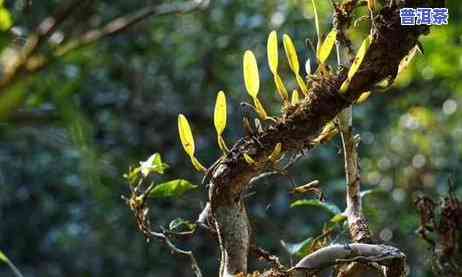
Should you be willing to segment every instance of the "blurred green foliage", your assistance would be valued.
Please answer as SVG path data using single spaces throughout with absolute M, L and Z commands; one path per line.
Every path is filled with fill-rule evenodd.
M 0 113 L 4 119 L 0 125 L 0 247 L 26 276 L 190 276 L 189 259 L 167 255 L 168 249 L 155 242 L 146 243 L 121 195 L 129 192 L 122 174 L 131 165 L 147 158 L 151 153 L 160 152 L 171 167 L 166 174 L 166 179 L 183 178 L 198 186 L 201 178 L 194 170 L 181 148 L 177 133 L 177 113 L 188 114 L 196 139 L 196 156 L 208 166 L 220 155 L 213 126 L 213 110 L 217 90 L 226 90 L 228 99 L 228 127 L 224 135 L 228 144 L 243 135 L 239 102 L 247 100 L 242 73 L 242 55 L 246 49 L 252 49 L 260 62 L 260 98 L 271 114 L 278 114 L 279 101 L 266 60 L 266 39 L 271 30 L 290 34 L 294 39 L 300 59 L 315 61 L 315 53 L 304 46 L 304 39 L 316 37 L 311 1 L 231 1 L 213 1 L 207 10 L 190 14 L 148 19 L 122 34 L 75 52 L 59 61 L 45 71 L 21 82 L 0 95 Z M 386 92 L 375 92 L 366 103 L 354 108 L 355 129 L 361 136 L 360 152 L 363 189 L 378 189 L 384 192 L 367 195 L 364 205 L 376 239 L 399 246 L 408 255 L 412 276 L 432 276 L 429 266 L 431 257 L 428 247 L 415 233 L 420 222 L 413 201 L 418 194 L 425 193 L 435 197 L 447 191 L 447 177 L 454 176 L 461 196 L 462 159 L 462 7 L 457 0 L 448 0 L 449 26 L 433 27 L 430 35 L 422 39 L 425 50 L 399 78 L 396 85 Z M 287 192 L 292 186 L 285 177 L 262 180 L 254 189 L 257 193 L 248 198 L 248 208 L 259 245 L 280 256 L 288 264 L 291 253 L 280 242 L 296 243 L 318 235 L 331 215 L 314 208 L 290 209 L 290 202 L 297 200 Z M 318 178 L 328 201 L 343 209 L 345 185 L 339 139 L 326 146 L 319 147 L 289 171 L 299 184 Z M 160 198 L 152 204 L 154 226 L 166 226 L 175 218 L 195 219 L 207 197 L 207 189 L 200 187 L 176 200 Z M 93 4 L 87 12 L 80 14 L 81 24 L 62 27 L 61 34 L 76 34 L 91 26 L 158 1 L 103 1 Z M 15 26 L 26 36 L 45 16 L 50 14 L 60 1 L 32 1 L 32 9 L 26 0 L 7 1 L 3 5 L 11 14 Z M 193 250 L 206 276 L 213 276 L 218 269 L 217 246 L 206 234 L 200 234 L 192 242 L 180 241 L 179 245 Z M 321 34 L 328 34 L 331 22 L 329 1 L 318 1 Z M 369 23 L 363 21 L 352 35 L 357 48 L 364 37 Z M 285 62 L 279 66 L 280 76 L 289 76 L 290 69 Z M 2 266 L 0 276 L 12 276 L 8 268 Z M 20 36 L 8 47 L 17 47 L 23 43 Z M 288 87 L 296 87 L 295 78 L 285 80 Z M 341 233 L 336 239 L 340 242 L 348 237 Z M 251 267 L 265 266 L 256 261 Z

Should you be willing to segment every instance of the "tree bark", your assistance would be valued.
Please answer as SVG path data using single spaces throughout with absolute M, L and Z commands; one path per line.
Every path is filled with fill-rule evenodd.
M 218 162 L 211 170 L 212 177 L 210 181 L 209 198 L 213 215 L 219 235 L 222 256 L 220 276 L 233 276 L 240 272 L 247 273 L 247 257 L 249 246 L 249 234 L 250 230 L 242 196 L 246 191 L 250 180 L 264 171 L 269 167 L 268 158 L 277 143 L 281 143 L 283 152 L 312 148 L 314 144 L 312 140 L 317 137 L 324 126 L 335 118 L 342 110 L 351 105 L 362 93 L 371 89 L 377 83 L 387 78 L 393 80 L 396 76 L 400 62 L 417 43 L 418 37 L 429 32 L 429 26 L 401 26 L 400 22 L 399 7 L 383 7 L 375 18 L 374 27 L 372 31 L 373 40 L 359 69 L 351 81 L 348 89 L 344 94 L 339 93 L 340 87 L 347 77 L 345 71 L 335 73 L 327 73 L 310 82 L 310 90 L 308 96 L 295 106 L 289 107 L 275 123 L 262 133 L 251 137 L 245 137 L 236 142 L 227 155 Z M 442 1 L 410 1 L 400 1 L 403 6 L 412 7 L 416 5 L 442 3 Z M 256 163 L 250 164 L 245 161 L 244 154 L 249 155 Z

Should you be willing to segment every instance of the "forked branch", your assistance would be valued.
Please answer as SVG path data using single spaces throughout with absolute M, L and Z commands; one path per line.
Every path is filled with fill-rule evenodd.
M 419 36 L 429 32 L 429 26 L 401 26 L 398 6 L 393 5 L 385 7 L 377 13 L 374 19 L 370 45 L 359 68 L 356 73 L 351 79 L 348 87 L 342 94 L 338 91 L 347 77 L 345 70 L 335 73 L 328 72 L 311 81 L 308 95 L 296 105 L 288 108 L 280 118 L 276 118 L 274 124 L 262 133 L 240 139 L 223 158 L 218 161 L 211 170 L 209 197 L 212 213 L 219 236 L 222 254 L 222 260 L 220 276 L 233 276 L 241 272 L 247 273 L 248 238 L 250 230 L 243 198 L 252 178 L 258 176 L 268 168 L 267 158 L 272 152 L 277 144 L 281 144 L 283 152 L 298 151 L 305 149 L 310 149 L 315 145 L 314 140 L 319 134 L 324 126 L 335 118 L 340 112 L 354 103 L 364 91 L 369 91 L 377 83 L 385 79 L 393 80 L 397 74 L 400 62 L 418 42 Z M 423 2 L 432 5 L 440 1 L 418 1 L 408 0 L 400 2 L 401 6 L 414 6 Z M 360 241 L 367 236 L 358 231 L 354 234 Z M 351 186 L 351 196 L 357 195 L 356 186 Z M 246 156 L 251 156 L 254 162 L 250 165 L 246 160 Z M 350 181 L 354 182 L 357 176 L 352 176 Z M 353 200 L 350 205 L 358 205 Z

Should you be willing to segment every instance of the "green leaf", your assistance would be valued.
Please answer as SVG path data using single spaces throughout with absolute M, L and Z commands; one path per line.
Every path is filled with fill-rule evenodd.
M 8 10 L 4 8 L 0 8 L 0 30 L 2 31 L 6 31 L 11 28 L 12 24 L 13 26 L 13 21 L 10 13 Z
M 172 180 L 158 185 L 153 189 L 149 195 L 150 197 L 155 198 L 160 198 L 179 197 L 181 196 L 186 192 L 194 189 L 198 187 L 194 185 L 188 181 L 183 179 L 175 179 L 177 180 Z
M 176 218 L 169 223 L 169 230 L 172 231 L 176 231 L 180 229 L 180 231 L 187 231 L 194 230 L 196 226 L 196 225 L 188 221 L 181 218 Z
M 8 263 L 9 260 L 7 256 L 0 250 L 0 261 L 7 263 Z
M 163 174 L 165 170 L 166 168 L 167 170 L 168 166 L 166 163 L 163 163 L 161 156 L 159 153 L 155 153 L 154 155 L 152 165 L 153 163 L 153 171 L 160 174 Z
M 320 200 L 314 199 L 304 199 L 302 200 L 298 200 L 292 203 L 290 207 L 306 207 L 304 206 L 318 207 L 322 208 L 328 212 L 334 215 L 341 213 L 340 209 L 334 204 L 326 202 L 321 202 Z
M 346 216 L 340 213 L 338 214 L 337 214 L 330 219 L 330 222 L 337 224 L 343 223 L 347 218 Z
M 331 30 L 327 36 L 319 49 L 318 58 L 321 64 L 324 64 L 329 56 L 334 46 L 336 41 L 337 32 L 334 28 L 333 30 Z
M 309 253 L 307 253 L 308 249 L 310 246 L 313 240 L 311 237 L 297 243 L 289 243 L 282 241 L 281 242 L 283 246 L 290 255 L 296 255 L 300 257 L 304 256 Z

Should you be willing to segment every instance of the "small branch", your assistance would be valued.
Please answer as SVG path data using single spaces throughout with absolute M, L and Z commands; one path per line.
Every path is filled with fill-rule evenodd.
M 347 217 L 351 238 L 354 242 L 369 242 L 371 237 L 367 221 L 362 212 L 362 200 L 360 194 L 360 181 L 359 160 L 357 150 L 357 143 L 353 134 L 353 120 L 352 116 L 353 112 L 353 108 L 351 104 L 350 106 L 344 109 L 337 117 L 340 132 L 342 141 L 344 158 L 344 163 L 347 187 L 346 188 L 346 201 L 347 205 L 345 213 Z M 337 61 L 339 66 L 342 66 L 342 63 L 340 49 L 340 43 L 336 43 Z
M 189 257 L 191 261 L 191 266 L 194 272 L 196 277 L 201 277 L 203 276 L 199 266 L 192 252 L 193 251 L 188 251 L 177 248 L 170 240 L 165 234 L 151 231 L 150 234 L 151 236 L 160 240 L 163 240 L 170 249 L 173 252 L 180 255 L 184 255 Z
M 285 268 L 283 264 L 281 264 L 279 257 L 276 256 L 261 248 L 254 245 L 250 248 L 252 248 L 252 250 L 256 255 L 258 259 L 262 259 L 267 261 L 271 264 L 273 268 L 278 270 L 282 270 Z
M 144 235 L 148 242 L 152 238 L 154 238 L 165 242 L 172 252 L 181 255 L 188 256 L 191 261 L 191 265 L 196 277 L 201 277 L 203 276 L 196 260 L 192 252 L 192 251 L 183 250 L 175 246 L 169 238 L 169 235 L 174 236 L 187 236 L 189 237 L 195 234 L 196 227 L 190 231 L 176 233 L 172 233 L 165 231 L 161 228 L 162 232 L 155 232 L 152 228 L 149 214 L 150 210 L 147 204 L 148 195 L 156 185 L 152 183 L 146 188 L 142 188 L 143 180 L 140 178 L 140 183 L 134 188 L 130 187 L 131 192 L 130 197 L 122 196 L 125 201 L 135 216 L 138 228 Z M 202 213 L 207 213 L 207 205 L 205 211 Z

